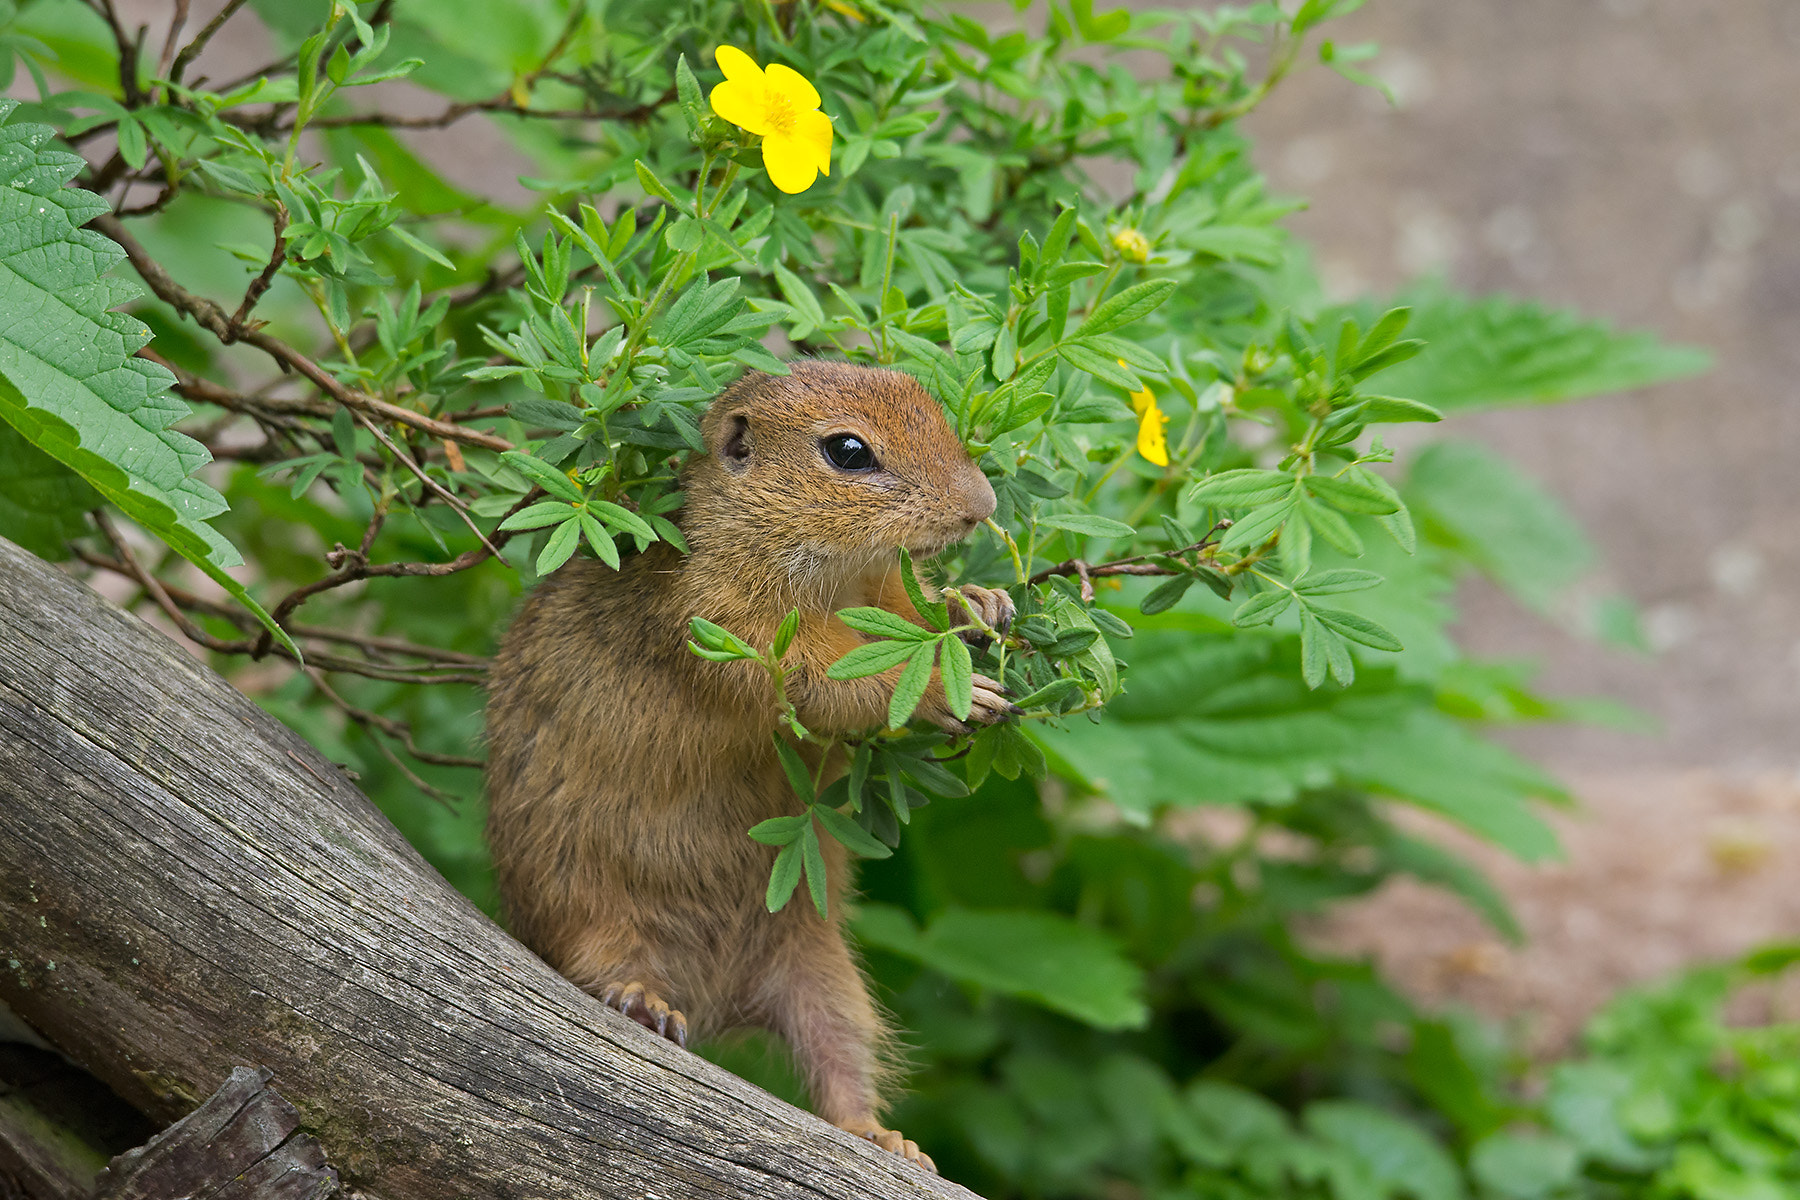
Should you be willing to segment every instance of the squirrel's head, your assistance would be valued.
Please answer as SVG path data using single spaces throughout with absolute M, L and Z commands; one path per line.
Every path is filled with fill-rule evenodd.
M 941 406 L 911 377 L 897 372 L 805 359 L 791 363 L 788 377 L 749 373 L 714 401 L 701 421 L 707 454 L 691 463 L 687 480 L 689 515 L 701 524 L 734 526 L 734 536 L 754 541 L 760 550 L 815 566 L 862 567 L 905 547 L 917 557 L 928 556 L 967 536 L 995 510 L 995 493 L 946 420 Z

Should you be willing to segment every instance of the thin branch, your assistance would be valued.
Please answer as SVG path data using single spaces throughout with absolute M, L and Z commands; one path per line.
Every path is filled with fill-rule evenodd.
M 189 65 L 193 62 L 223 25 L 243 6 L 246 0 L 229 0 L 224 6 L 177 55 L 166 77 L 178 83 Z
M 408 752 L 420 761 L 437 765 L 481 769 L 485 764 L 482 759 L 442 754 L 421 749 L 415 743 L 411 727 L 407 723 L 354 707 L 324 680 L 322 671 L 308 670 L 307 674 L 328 699 L 359 724 L 373 727 L 402 742 Z
M 513 449 L 512 443 L 494 434 L 441 421 L 348 387 L 299 351 L 253 325 L 238 324 L 214 301 L 195 295 L 174 281 L 114 216 L 103 215 L 94 219 L 91 226 L 120 245 L 146 284 L 162 300 L 186 314 L 226 344 L 241 341 L 259 348 L 284 366 L 300 373 L 344 407 L 364 415 L 411 426 L 435 436 L 502 451 Z
M 123 575 L 138 583 L 185 637 L 213 652 L 235 655 L 253 655 L 258 640 L 248 637 L 233 641 L 216 637 L 194 622 L 187 609 L 228 620 L 249 632 L 265 633 L 250 614 L 222 606 L 161 582 L 145 569 L 102 511 L 95 511 L 95 520 L 119 557 L 109 558 L 76 545 L 75 554 L 87 564 Z M 306 666 L 405 684 L 463 683 L 484 686 L 486 663 L 446 661 L 414 668 L 394 667 L 315 650 L 306 653 Z M 371 640 L 330 630 L 328 639 L 358 645 Z M 295 661 L 285 647 L 273 647 L 278 656 Z M 406 653 L 430 652 L 430 648 L 414 647 Z M 319 636 L 329 631 L 312 631 L 309 636 Z
M 1215 535 L 1230 527 L 1232 522 L 1227 519 L 1219 522 L 1199 541 L 1167 554 L 1141 555 L 1099 564 L 1091 564 L 1081 559 L 1069 559 L 1035 573 L 1026 581 L 1032 584 L 1041 583 L 1054 576 L 1077 576 L 1081 581 L 1081 595 L 1084 602 L 1092 602 L 1094 595 L 1093 578 L 1123 576 L 1175 576 L 1189 573 L 1186 569 L 1166 566 L 1150 561 L 1154 558 L 1176 558 L 1191 553 L 1203 555 L 1216 549 Z
M 254 308 L 271 286 L 277 273 L 286 259 L 286 246 L 284 234 L 289 218 L 285 207 L 277 203 L 273 219 L 273 250 L 267 263 L 258 275 L 248 286 L 240 306 L 231 319 L 234 325 L 243 326 Z
M 173 0 L 175 9 L 159 59 L 157 73 L 159 77 L 168 78 L 180 33 L 186 22 L 189 10 L 189 0 Z
M 432 492 L 452 508 L 483 545 L 494 555 L 498 556 L 499 551 L 473 521 L 465 503 L 434 480 L 377 425 L 362 414 L 354 413 L 355 418 L 367 429 Z

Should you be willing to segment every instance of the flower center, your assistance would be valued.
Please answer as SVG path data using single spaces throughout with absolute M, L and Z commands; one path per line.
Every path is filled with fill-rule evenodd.
M 766 94 L 766 119 L 770 134 L 792 135 L 797 113 L 793 101 L 786 95 L 771 89 Z

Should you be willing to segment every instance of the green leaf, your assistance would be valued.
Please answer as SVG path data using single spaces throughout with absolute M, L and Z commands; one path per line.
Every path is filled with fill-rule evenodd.
M 857 607 L 837 611 L 836 616 L 852 629 L 873 636 L 914 642 L 930 640 L 935 636 L 933 632 L 919 626 L 888 610 L 874 607 Z
M 790 610 L 779 625 L 771 647 L 773 656 L 778 660 L 784 656 L 797 634 L 799 621 L 799 613 L 797 608 Z
M 1310 575 L 1293 583 L 1293 590 L 1305 596 L 1327 595 L 1365 590 L 1379 586 L 1384 580 L 1383 575 L 1370 571 L 1351 569 L 1333 569 Z
M 1399 501 L 1384 492 L 1350 476 L 1335 477 L 1314 475 L 1304 477 L 1304 484 L 1309 492 L 1345 512 L 1378 515 L 1396 512 L 1400 506 Z
M 1182 599 L 1195 581 L 1195 577 L 1191 575 L 1182 575 L 1171 578 L 1159 585 L 1147 594 L 1140 603 L 1140 611 L 1146 615 L 1153 615 L 1170 609 Z
M 866 858 L 883 859 L 891 856 L 893 850 L 872 836 L 854 821 L 835 809 L 816 805 L 812 811 L 830 835 L 853 853 Z
M 1294 593 L 1288 589 L 1278 588 L 1263 592 L 1249 599 L 1237 609 L 1232 618 L 1234 624 L 1243 627 L 1273 623 L 1294 601 Z
M 1056 708 L 1069 698 L 1081 694 L 1083 688 L 1079 680 L 1068 678 L 1059 678 L 1016 701 L 1020 708 L 1027 710 Z
M 227 508 L 223 497 L 194 474 L 211 459 L 204 447 L 171 427 L 191 412 L 168 388 L 174 379 L 165 368 L 135 356 L 151 335 L 138 319 L 110 310 L 140 294 L 133 284 L 101 274 L 124 258 L 121 249 L 95 231 L 79 228 L 110 207 L 91 193 L 63 186 L 84 163 L 78 156 L 44 148 L 54 134 L 48 126 L 10 122 L 18 102 L 0 100 L 0 313 L 12 314 L 0 327 L 0 418 L 33 445 L 73 471 L 115 506 L 206 573 L 248 609 L 296 657 L 298 650 L 226 568 L 242 565 L 242 558 L 206 521 Z
M 507 518 L 498 527 L 502 530 L 531 530 L 561 523 L 574 517 L 579 511 L 568 502 L 561 500 L 549 500 L 533 504 Z
M 1102 334 L 1125 326 L 1149 313 L 1166 301 L 1177 288 L 1176 280 L 1160 279 L 1134 285 L 1107 300 L 1094 309 L 1077 331 L 1078 335 Z
M 595 499 L 588 502 L 588 509 L 604 519 L 607 524 L 648 540 L 655 540 L 656 534 L 650 525 L 635 513 L 617 504 L 602 500 Z
M 894 694 L 890 702 L 887 719 L 888 728 L 900 728 L 906 724 L 922 699 L 929 684 L 936 647 L 936 641 L 927 641 L 916 645 L 897 680 Z
M 765 907 L 771 914 L 784 908 L 798 884 L 802 867 L 802 837 L 796 836 L 794 840 L 785 845 L 778 854 L 773 865 L 765 898 Z M 811 819 L 802 817 L 809 827 Z
M 883 640 L 856 647 L 834 662 L 827 670 L 827 677 L 839 680 L 855 679 L 880 674 L 908 660 L 918 648 L 920 643 L 916 641 Z
M 569 518 L 552 533 L 535 563 L 535 571 L 541 576 L 550 574 L 565 564 L 574 554 L 579 544 L 581 531 L 580 514 L 572 512 Z
M 1310 612 L 1321 622 L 1344 638 L 1375 649 L 1391 652 L 1399 652 L 1404 648 L 1399 640 L 1389 631 L 1379 624 L 1359 614 L 1339 609 L 1316 606 L 1309 606 Z
M 503 462 L 529 479 L 549 494 L 573 503 L 580 503 L 583 499 L 582 493 L 566 474 L 540 459 L 519 451 L 505 451 L 500 456 Z
M 30 552 L 53 561 L 69 557 L 68 542 L 88 530 L 86 512 L 100 505 L 101 497 L 75 473 L 29 443 L 8 425 L 0 422 L 0 533 Z
M 580 514 L 580 521 L 584 537 L 598 558 L 615 571 L 620 568 L 620 558 L 616 545 L 603 526 L 591 515 L 585 511 Z
M 1126 538 L 1134 536 L 1136 531 L 1132 526 L 1116 520 L 1089 513 L 1073 513 L 1069 514 L 1055 514 L 1038 518 L 1040 525 L 1088 536 L 1097 536 L 1111 538 Z
M 1285 498 L 1292 493 L 1295 481 L 1293 476 L 1283 472 L 1267 470 L 1239 469 L 1220 473 L 1202 480 L 1191 489 L 1189 496 L 1194 503 L 1234 509 L 1255 507 Z
M 797 843 L 801 850 L 808 889 L 815 908 L 821 918 L 827 917 L 827 873 L 816 827 L 809 818 Z
M 808 813 L 767 819 L 752 827 L 748 832 L 748 836 L 761 843 L 776 846 L 785 846 L 798 838 L 809 818 Z
M 1476 1145 L 1470 1155 L 1470 1172 L 1474 1179 L 1496 1196 L 1497 1200 L 1551 1200 L 1575 1185 L 1580 1174 L 1581 1156 L 1573 1143 L 1555 1135 L 1520 1133 L 1503 1131 L 1489 1136 Z
M 859 940 L 918 962 L 957 981 L 1028 1000 L 1103 1030 L 1140 1029 L 1148 1019 L 1142 971 L 1125 956 L 1109 936 L 1060 915 L 1041 911 L 975 911 L 951 908 L 940 911 L 922 933 L 903 910 L 886 905 L 866 904 L 853 925 Z
M 1415 398 L 1446 412 L 1510 405 L 1552 403 L 1595 394 L 1625 391 L 1698 373 L 1710 367 L 1710 355 L 1696 348 L 1664 345 L 1648 334 L 1616 332 L 1603 323 L 1504 297 L 1472 299 L 1433 286 L 1414 293 L 1412 332 L 1428 344 L 1423 353 L 1383 375 L 1384 390 Z
M 1446 442 L 1429 447 L 1415 458 L 1404 489 L 1407 503 L 1429 539 L 1463 556 L 1527 605 L 1542 612 L 1595 565 L 1598 555 L 1561 505 L 1514 466 L 1488 450 L 1468 443 Z
M 940 597 L 936 599 L 929 599 L 924 595 L 911 554 L 902 546 L 898 551 L 902 583 L 915 609 L 935 630 L 944 631 L 950 628 L 947 603 Z
M 795 793 L 805 804 L 810 805 L 815 798 L 813 779 L 810 772 L 795 746 L 777 732 L 773 737 L 781 765 Z
M 637 179 L 647 193 L 659 199 L 681 213 L 689 213 L 689 208 L 655 173 L 652 169 L 640 160 L 635 160 L 634 167 Z
M 1385 1195 L 1401 1191 L 1418 1200 L 1464 1200 L 1466 1195 L 1460 1172 L 1451 1156 L 1418 1126 L 1375 1107 L 1352 1101 L 1333 1100 L 1315 1102 L 1306 1108 L 1303 1121 L 1308 1130 L 1328 1144 L 1348 1152 L 1365 1167 Z
M 948 707 L 956 719 L 966 721 L 972 708 L 973 687 L 972 682 L 973 668 L 969 649 L 959 636 L 947 634 L 940 638 L 940 672 Z

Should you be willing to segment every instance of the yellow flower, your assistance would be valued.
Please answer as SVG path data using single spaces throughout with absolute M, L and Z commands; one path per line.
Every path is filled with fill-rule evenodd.
M 1112 244 L 1124 260 L 1132 263 L 1141 264 L 1147 261 L 1151 251 L 1150 243 L 1144 234 L 1135 228 L 1125 228 L 1115 231 L 1111 238 Z
M 1159 408 L 1152 392 L 1147 389 L 1129 393 L 1134 411 L 1139 415 L 1140 423 L 1137 441 L 1137 449 L 1141 456 L 1155 465 L 1167 467 L 1168 463 L 1167 445 L 1165 428 L 1169 419 Z M 1122 368 L 1128 366 L 1121 358 L 1118 362 Z
M 774 64 L 763 70 L 746 52 L 731 46 L 718 46 L 715 59 L 726 78 L 710 94 L 711 107 L 720 117 L 763 139 L 763 161 L 770 178 L 781 191 L 794 195 L 807 189 L 821 172 L 828 176 L 832 131 L 831 119 L 819 110 L 821 96 L 806 78 L 783 64 Z

